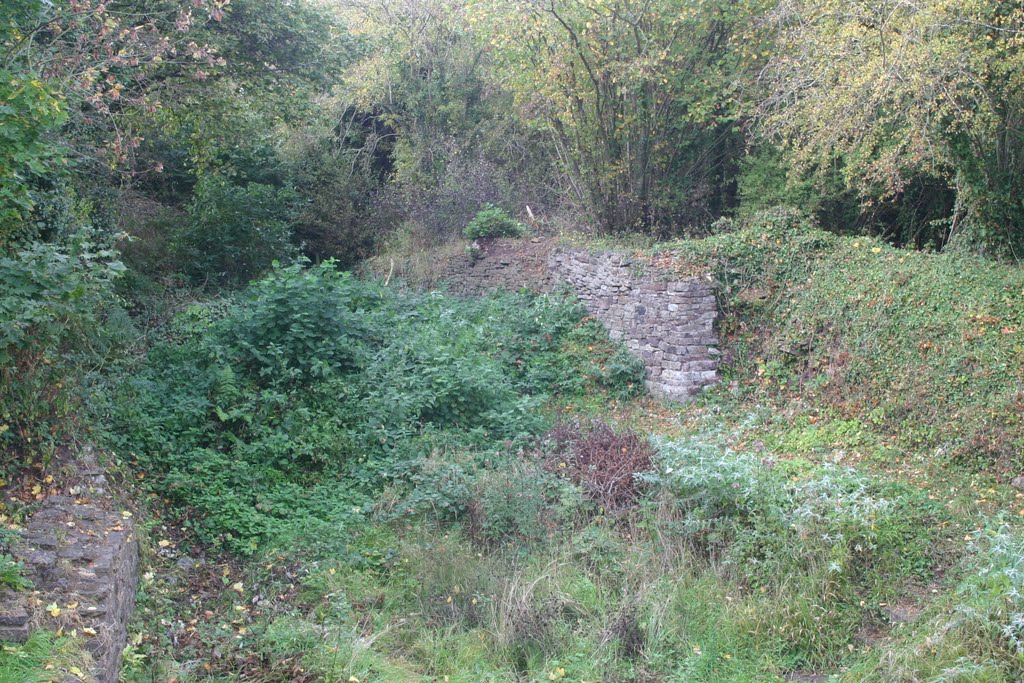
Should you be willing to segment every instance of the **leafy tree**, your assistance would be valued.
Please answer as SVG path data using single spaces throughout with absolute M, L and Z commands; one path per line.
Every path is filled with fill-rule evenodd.
M 944 241 L 962 239 L 964 243 L 1017 250 L 1024 235 L 1024 206 L 1019 189 L 1024 185 L 1024 9 L 1019 4 L 992 0 L 927 0 L 915 4 L 882 0 L 854 3 L 837 0 L 786 0 L 770 15 L 778 29 L 778 52 L 764 73 L 768 91 L 759 107 L 760 130 L 785 144 L 794 174 L 831 168 L 833 159 L 841 157 L 843 178 L 867 202 L 892 201 L 922 179 L 945 182 L 956 191 L 956 204 L 944 231 Z
M 388 149 L 391 157 L 387 188 L 380 194 L 373 212 L 386 215 L 391 223 L 408 223 L 415 237 L 426 243 L 446 238 L 457 232 L 485 203 L 538 207 L 558 202 L 550 188 L 558 186 L 543 138 L 525 126 L 515 110 L 511 94 L 493 68 L 492 50 L 478 40 L 467 21 L 468 0 L 440 0 L 433 2 L 368 0 L 347 3 L 346 21 L 364 41 L 363 55 L 345 74 L 339 105 L 346 121 L 373 121 L 374 127 L 366 137 L 366 150 Z M 378 232 L 395 226 L 378 226 Z
M 521 114 L 548 132 L 577 202 L 590 208 L 599 225 L 608 230 L 668 230 L 680 224 L 706 222 L 731 205 L 730 184 L 742 140 L 735 126 L 739 110 L 739 85 L 749 64 L 760 57 L 750 29 L 764 2 L 592 0 L 514 3 L 497 0 L 480 0 L 469 17 L 502 68 L 502 78 L 514 89 Z
M 192 274 L 199 281 L 210 280 L 218 284 L 243 284 L 268 269 L 274 260 L 292 255 L 291 229 L 299 199 L 293 190 L 259 183 L 237 184 L 222 176 L 204 176 L 197 186 L 195 197 L 189 208 L 190 224 L 183 236 L 184 248 Z
M 47 141 L 47 136 L 67 118 L 63 104 L 43 82 L 26 74 L 15 74 L 0 69 L 0 164 L 0 252 L 5 251 L 13 242 L 26 236 L 22 218 L 32 209 L 32 182 L 51 173 L 62 157 L 59 150 Z

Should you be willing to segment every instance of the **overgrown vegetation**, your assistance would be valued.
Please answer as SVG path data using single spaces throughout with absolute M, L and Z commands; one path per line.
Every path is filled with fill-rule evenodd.
M 1015 264 L 1024 232 L 1023 7 L 995 0 L 925 0 L 912 4 L 826 0 L 551 0 L 544 4 L 483 0 L 110 0 L 6 0 L 0 26 L 0 588 L 31 591 L 15 553 L 19 522 L 50 494 L 80 495 L 56 480 L 79 444 L 96 442 L 137 512 L 146 568 L 126 657 L 126 681 L 791 681 L 1016 681 L 1024 679 L 1020 496 L 1006 484 L 1024 468 L 1024 280 Z M 525 236 L 534 244 L 555 236 L 636 251 L 634 272 L 712 276 L 721 304 L 722 384 L 684 409 L 643 398 L 643 367 L 566 293 L 502 294 L 466 301 L 396 286 L 405 269 L 436 285 L 441 258 L 480 238 Z M 0 650 L 0 680 L 61 680 L 89 667 L 77 633 L 42 633 Z M 376 254 L 382 282 L 350 275 Z
M 117 450 L 147 474 L 147 483 L 188 510 L 189 523 L 202 539 L 250 552 L 284 526 L 323 524 L 321 540 L 346 538 L 345 520 L 365 505 L 393 469 L 442 447 L 470 448 L 524 438 L 543 430 L 544 419 L 538 411 L 544 399 L 596 392 L 626 396 L 641 390 L 641 365 L 603 338 L 604 331 L 567 298 L 523 295 L 460 303 L 439 296 L 400 293 L 338 273 L 330 263 L 306 270 L 298 264 L 279 268 L 232 299 L 191 306 L 172 320 L 142 368 L 132 368 L 108 400 Z
M 524 226 L 510 216 L 501 208 L 492 205 L 488 205 L 479 211 L 463 230 L 463 236 L 470 240 L 491 237 L 518 237 L 524 233 Z
M 864 430 L 879 430 L 912 452 L 935 448 L 937 457 L 949 463 L 989 472 L 1010 473 L 1020 470 L 1024 431 L 1020 418 L 1021 382 L 1024 361 L 1021 350 L 1024 281 L 1018 269 L 963 255 L 918 253 L 897 250 L 875 239 L 830 236 L 798 213 L 774 211 L 752 219 L 739 230 L 706 240 L 657 246 L 659 257 L 678 261 L 682 268 L 710 269 L 717 281 L 727 312 L 724 331 L 731 336 L 732 370 L 743 391 L 762 397 L 791 393 L 814 405 L 833 407 L 841 418 L 858 421 Z

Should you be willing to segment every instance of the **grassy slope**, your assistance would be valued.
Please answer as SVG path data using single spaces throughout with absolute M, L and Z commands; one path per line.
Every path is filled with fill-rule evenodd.
M 804 399 L 881 433 L 906 452 L 930 452 L 941 462 L 1000 475 L 1017 472 L 1022 467 L 1024 376 L 1024 271 L 971 257 L 905 252 L 865 238 L 838 238 L 803 226 L 783 215 L 767 218 L 738 232 L 703 241 L 659 246 L 654 253 L 671 262 L 710 268 L 720 283 L 729 313 L 725 322 L 733 354 L 732 378 L 764 398 Z
M 129 680 L 156 679 L 390 681 L 782 681 L 793 675 L 830 674 L 838 680 L 911 681 L 1013 681 L 1024 675 L 1017 639 L 1021 634 L 1022 544 L 1011 524 L 1024 505 L 1005 481 L 1020 465 L 1019 385 L 1024 358 L 1019 339 L 1024 277 L 1015 269 L 966 258 L 899 252 L 871 240 L 830 237 L 780 215 L 717 238 L 638 249 L 655 264 L 685 272 L 710 270 L 722 286 L 727 363 L 723 385 L 685 409 L 644 400 L 617 402 L 600 395 L 558 406 L 559 410 L 665 436 L 644 504 L 613 515 L 573 501 L 540 501 L 543 515 L 558 507 L 564 524 L 537 538 L 514 533 L 498 543 L 481 537 L 471 517 L 432 513 L 394 518 L 386 513 L 410 491 L 388 492 L 350 544 L 348 556 L 298 560 L 293 549 L 271 549 L 256 563 L 221 562 L 185 572 L 167 550 L 151 550 Z M 482 483 L 476 502 L 490 510 L 499 503 Z M 496 487 L 529 486 L 525 468 Z

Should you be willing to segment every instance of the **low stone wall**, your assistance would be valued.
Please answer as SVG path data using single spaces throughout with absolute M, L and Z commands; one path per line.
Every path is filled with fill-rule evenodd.
M 76 483 L 68 487 L 70 495 L 50 495 L 27 521 L 20 542 L 13 550 L 14 556 L 25 564 L 25 576 L 34 584 L 30 592 L 0 594 L 0 640 L 25 641 L 34 628 L 62 629 L 66 634 L 74 631 L 84 637 L 94 665 L 89 673 L 97 683 L 116 683 L 120 672 L 122 655 L 127 639 L 127 624 L 132 614 L 138 582 L 138 548 L 132 517 L 119 508 L 106 489 L 106 479 L 96 466 L 92 451 L 88 449 L 76 463 L 77 470 Z M 53 614 L 45 608 L 54 603 L 61 611 Z
M 477 296 L 493 290 L 514 290 L 526 288 L 536 291 L 550 291 L 561 282 L 570 284 L 592 315 L 606 326 L 612 338 L 623 341 L 632 352 L 645 361 L 647 386 L 654 396 L 683 402 L 717 381 L 718 352 L 714 324 L 718 310 L 711 283 L 700 277 L 680 278 L 673 272 L 662 270 L 622 253 L 556 248 L 553 240 L 479 240 L 476 256 L 461 256 L 446 263 L 440 278 L 451 293 L 461 296 Z
M 548 259 L 552 246 L 550 242 L 538 238 L 529 241 L 506 239 L 482 239 L 474 242 L 475 248 L 474 253 L 461 254 L 444 264 L 438 281 L 443 282 L 449 292 L 459 297 L 478 296 L 494 291 L 517 291 L 524 288 L 536 291 L 550 291 L 555 282 L 548 270 Z
M 613 252 L 592 253 L 581 250 L 558 250 L 549 257 L 549 270 L 553 275 L 571 284 L 592 315 L 606 326 L 612 338 L 623 341 L 631 352 L 645 360 L 647 386 L 654 396 L 683 402 L 718 381 L 718 341 L 713 328 L 717 313 L 717 303 L 710 283 L 701 278 L 671 279 L 670 275 L 636 263 L 630 256 Z

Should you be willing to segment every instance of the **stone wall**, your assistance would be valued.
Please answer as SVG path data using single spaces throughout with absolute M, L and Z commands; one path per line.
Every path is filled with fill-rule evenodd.
M 13 550 L 14 556 L 25 564 L 25 576 L 34 583 L 31 591 L 0 594 L 0 639 L 19 642 L 28 638 L 33 628 L 63 629 L 65 633 L 76 632 L 85 639 L 93 661 L 90 677 L 99 683 L 117 683 L 127 636 L 127 624 L 132 614 L 138 582 L 138 548 L 132 517 L 120 508 L 107 490 L 106 480 L 96 463 L 91 449 L 87 449 L 71 463 L 77 475 L 67 485 L 67 495 L 49 495 L 26 523 L 20 540 Z M 56 616 L 45 608 L 54 603 L 61 611 Z
M 528 241 L 503 238 L 476 240 L 474 253 L 459 255 L 443 265 L 439 280 L 443 282 L 449 292 L 457 296 L 479 296 L 492 291 L 517 291 L 524 288 L 536 291 L 550 291 L 555 282 L 548 269 L 548 259 L 553 243 L 539 238 Z
M 635 263 L 632 257 L 616 252 L 591 253 L 583 250 L 558 250 L 550 255 L 549 271 L 560 279 L 570 283 L 593 316 L 604 323 L 613 339 L 624 341 L 630 351 L 645 361 L 647 387 L 654 396 L 679 401 L 686 400 L 717 381 L 718 343 L 713 327 L 717 314 L 716 298 L 709 282 L 697 277 L 677 279 L 641 263 Z
M 551 291 L 560 281 L 571 285 L 593 316 L 607 327 L 612 338 L 623 341 L 632 352 L 645 361 L 648 388 L 654 396 L 678 401 L 686 400 L 717 381 L 718 352 L 714 324 L 717 314 L 716 300 L 710 282 L 700 277 L 679 278 L 676 274 L 617 252 L 592 252 L 579 249 L 559 249 L 552 240 L 529 240 L 479 240 L 476 256 L 460 256 L 444 265 L 441 277 L 450 292 L 460 296 L 475 296 L 494 290 L 531 289 L 537 291 Z

